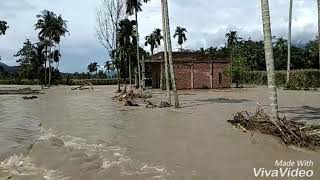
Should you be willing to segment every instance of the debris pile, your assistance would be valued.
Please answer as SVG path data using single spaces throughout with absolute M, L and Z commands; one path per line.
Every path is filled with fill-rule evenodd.
M 80 86 L 72 88 L 70 89 L 73 90 L 90 90 L 88 89 L 94 90 L 93 85 L 91 82 L 82 82 Z
M 113 100 L 117 100 L 122 102 L 123 100 L 125 106 L 140 106 L 132 101 L 135 99 L 142 99 L 146 100 L 144 99 L 152 98 L 152 95 L 150 94 L 146 94 L 140 95 L 142 94 L 134 93 L 133 91 L 125 92 L 127 91 L 122 91 L 121 93 L 113 97 Z
M 274 122 L 270 115 L 264 111 L 262 107 L 258 107 L 256 111 L 252 116 L 247 111 L 238 113 L 234 116 L 233 120 L 228 120 L 228 122 L 245 132 L 250 131 L 253 137 L 254 132 L 259 132 L 261 133 L 271 135 L 278 137 L 287 145 L 293 145 L 313 150 L 320 150 L 320 125 L 309 125 L 303 122 L 298 122 L 290 121 L 285 118 L 279 119 L 278 121 Z

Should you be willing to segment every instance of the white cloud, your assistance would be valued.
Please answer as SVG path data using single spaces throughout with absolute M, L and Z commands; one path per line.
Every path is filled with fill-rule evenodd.
M 6 35 L 0 37 L 0 53 L 4 62 L 12 65 L 16 63 L 12 56 L 18 49 L 26 38 L 30 38 L 35 42 L 37 33 L 34 29 L 33 25 L 36 20 L 35 15 L 44 9 L 51 10 L 58 14 L 62 14 L 63 18 L 68 20 L 68 27 L 70 31 L 70 36 L 67 36 L 62 45 L 62 54 L 63 58 L 61 65 L 63 71 L 80 71 L 85 70 L 87 64 L 91 61 L 97 61 L 102 64 L 105 61 L 107 54 L 99 44 L 95 37 L 94 27 L 96 20 L 96 10 L 99 5 L 99 0 L 0 0 L 0 18 L 8 21 L 10 28 Z M 245 38 L 262 39 L 262 34 L 260 4 L 259 0 L 207 0 L 203 1 L 187 0 L 169 0 L 171 23 L 171 34 L 173 35 L 176 26 L 185 26 L 188 30 L 188 42 L 184 45 L 188 48 L 196 48 L 214 46 L 219 46 L 225 43 L 225 33 L 231 30 L 238 30 L 240 36 Z M 293 41 L 302 42 L 315 38 L 317 30 L 317 10 L 316 1 L 306 0 L 295 0 L 294 5 Z M 140 30 L 141 40 L 140 44 L 143 44 L 144 37 L 155 28 L 162 28 L 161 19 L 161 9 L 159 0 L 153 0 L 147 4 L 144 3 L 143 10 L 139 15 Z M 278 36 L 286 36 L 287 32 L 288 6 L 289 0 L 269 0 L 270 4 L 273 31 L 273 35 Z M 176 40 L 173 39 L 173 45 L 176 46 Z

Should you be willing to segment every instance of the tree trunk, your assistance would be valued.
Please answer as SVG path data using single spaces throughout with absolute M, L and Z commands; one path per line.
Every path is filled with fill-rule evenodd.
M 48 87 L 50 87 L 51 83 L 51 55 L 50 57 L 51 52 L 52 48 L 51 50 L 52 47 L 50 45 L 49 51 L 50 55 L 49 53 L 49 72 L 48 83 Z
M 136 25 L 136 30 L 137 46 L 137 53 L 138 69 L 138 78 L 139 86 L 140 94 L 143 94 L 143 91 L 141 85 L 141 76 L 140 61 L 139 45 L 139 38 L 138 19 L 137 9 L 135 9 L 135 13 Z
M 272 41 L 271 24 L 270 19 L 269 4 L 268 0 L 261 0 L 262 17 L 263 25 L 264 40 L 265 52 L 266 64 L 267 68 L 268 80 L 268 84 L 270 96 L 271 103 L 272 117 L 275 123 L 279 120 L 278 107 L 277 90 L 275 81 L 274 62 L 273 50 Z
M 288 36 L 288 54 L 287 71 L 287 75 L 286 84 L 288 84 L 290 79 L 291 57 L 291 43 L 292 37 L 291 33 L 292 29 L 292 12 L 293 4 L 293 0 L 290 0 L 289 11 L 289 19 Z
M 137 68 L 136 66 L 134 71 L 135 81 L 135 88 L 138 88 L 138 77 L 136 76 L 138 76 L 137 72 Z
M 142 65 L 142 87 L 144 91 L 146 87 L 145 82 L 145 60 L 143 55 L 142 58 L 142 63 L 141 61 Z
M 319 71 L 320 69 L 320 0 L 317 0 L 318 10 L 318 41 L 319 55 Z
M 132 76 L 131 71 L 132 73 L 131 68 L 131 57 L 130 56 L 128 57 L 129 61 L 129 77 L 130 87 L 130 91 L 132 91 L 133 90 L 132 85 Z
M 179 100 L 176 86 L 176 82 L 173 65 L 172 48 L 171 40 L 170 29 L 170 22 L 169 15 L 168 4 L 167 0 L 164 0 L 165 8 L 165 17 L 166 23 L 165 21 L 166 26 L 167 42 L 169 64 L 170 70 L 171 80 L 173 92 L 175 104 L 175 108 L 179 108 L 180 107 L 179 102 Z
M 122 91 L 121 90 L 121 86 L 120 79 L 120 71 L 117 67 L 117 78 L 118 92 Z
M 166 21 L 165 4 L 164 0 L 161 0 L 162 16 L 163 29 L 164 43 L 164 59 L 165 73 L 166 83 L 166 87 L 168 102 L 169 104 L 173 103 L 171 101 L 170 87 L 169 72 L 168 60 L 167 43 L 167 34 Z M 163 75 L 161 71 L 161 76 Z M 162 64 L 161 65 L 162 67 Z
M 45 65 L 44 63 L 45 67 L 44 71 L 45 75 L 44 80 L 44 84 L 46 87 L 47 83 L 46 79 L 47 77 L 47 72 L 46 74 L 47 70 L 47 66 L 48 52 L 48 47 L 46 44 L 46 54 Z

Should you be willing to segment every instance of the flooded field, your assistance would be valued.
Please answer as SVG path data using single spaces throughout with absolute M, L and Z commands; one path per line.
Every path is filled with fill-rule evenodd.
M 163 179 L 176 180 L 216 180 L 243 179 L 248 180 L 255 179 L 253 168 L 275 169 L 275 160 L 312 160 L 315 166 L 302 168 L 314 170 L 314 174 L 311 179 L 320 179 L 320 153 L 286 147 L 277 139 L 272 137 L 258 134 L 254 136 L 255 144 L 250 139 L 250 135 L 236 129 L 226 122 L 234 113 L 244 110 L 255 110 L 257 102 L 263 105 L 269 104 L 267 88 L 263 87 L 243 89 L 179 91 L 182 108 L 146 109 L 143 103 L 138 101 L 139 107 L 125 107 L 122 103 L 112 100 L 116 86 L 98 86 L 93 90 L 71 91 L 70 87 L 61 86 L 45 90 L 45 94 L 40 94 L 38 99 L 24 101 L 20 95 L 0 96 L 0 179 L 45 180 L 87 180 L 91 179 L 100 180 L 108 179 L 117 180 Z M 289 119 L 307 121 L 311 123 L 320 123 L 320 91 L 279 91 L 279 101 L 281 110 Z M 158 103 L 166 98 L 164 92 L 152 89 L 153 97 L 151 101 Z

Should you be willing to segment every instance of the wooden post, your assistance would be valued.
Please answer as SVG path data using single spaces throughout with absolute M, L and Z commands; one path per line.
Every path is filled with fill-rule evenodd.
M 144 91 L 146 87 L 145 84 L 145 62 L 144 55 L 142 55 L 142 63 L 141 61 L 142 65 L 142 88 Z
M 191 69 L 191 89 L 194 89 L 194 65 L 192 62 Z
M 164 75 L 163 70 L 163 63 L 160 63 L 160 89 L 163 90 L 164 89 L 163 84 L 163 79 Z
M 213 64 L 214 63 L 210 62 L 210 81 L 211 89 L 213 89 Z

